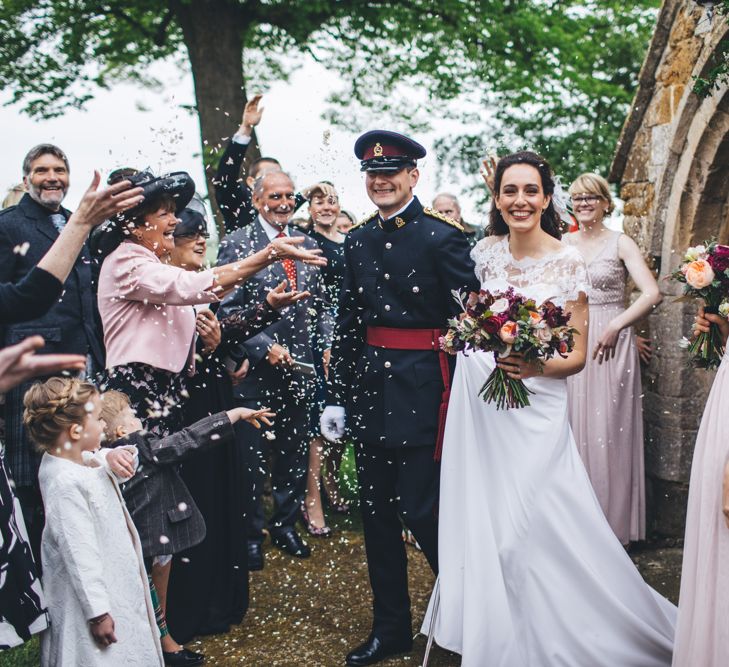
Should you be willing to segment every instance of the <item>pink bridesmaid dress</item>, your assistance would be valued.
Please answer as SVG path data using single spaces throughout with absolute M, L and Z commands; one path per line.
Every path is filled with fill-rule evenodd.
M 729 663 L 729 532 L 722 511 L 723 473 L 729 452 L 729 411 L 729 361 L 725 355 L 713 384 L 703 415 L 696 442 L 691 473 L 678 616 L 672 667 L 727 667 Z
M 609 322 L 624 310 L 627 271 L 618 254 L 618 242 L 622 232 L 612 232 L 601 250 L 588 264 L 591 286 L 589 293 L 589 316 L 588 359 L 583 371 L 567 379 L 570 423 L 578 449 L 598 499 L 611 527 L 623 545 L 645 538 L 645 497 L 642 392 L 638 354 L 633 329 L 629 327 L 621 331 L 613 358 L 601 364 L 592 359 L 592 352 Z M 566 235 L 562 241 L 571 243 L 570 235 Z

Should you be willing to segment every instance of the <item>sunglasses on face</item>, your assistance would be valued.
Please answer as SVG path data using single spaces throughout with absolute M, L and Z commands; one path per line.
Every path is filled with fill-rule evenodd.
M 210 235 L 208 233 L 200 232 L 195 233 L 179 234 L 174 236 L 175 239 L 188 240 L 197 240 L 201 238 L 204 239 L 208 239 Z

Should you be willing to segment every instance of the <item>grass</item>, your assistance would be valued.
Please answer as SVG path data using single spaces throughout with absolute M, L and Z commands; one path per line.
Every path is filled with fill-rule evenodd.
M 38 637 L 36 635 L 28 642 L 20 646 L 4 651 L 0 652 L 0 667 L 37 667 L 40 663 L 40 649 Z

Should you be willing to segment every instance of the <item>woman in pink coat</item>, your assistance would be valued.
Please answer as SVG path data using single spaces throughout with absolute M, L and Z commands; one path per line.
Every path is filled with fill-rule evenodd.
M 103 261 L 99 277 L 98 300 L 106 350 L 106 370 L 101 382 L 102 390 L 114 389 L 127 395 L 135 412 L 148 430 L 161 436 L 183 429 L 182 415 L 187 395 L 186 382 L 195 369 L 196 305 L 216 302 L 243 281 L 274 262 L 289 258 L 322 265 L 326 262 L 318 256 L 320 252 L 297 249 L 297 240 L 289 238 L 274 239 L 266 248 L 240 261 L 195 273 L 163 262 L 163 258 L 174 248 L 173 230 L 178 222 L 176 214 L 186 206 L 194 193 L 194 182 L 185 172 L 158 178 L 143 172 L 133 174 L 129 180 L 143 186 L 145 199 L 141 204 L 113 220 L 111 230 L 103 232 L 102 245 L 119 244 Z M 167 559 L 146 564 L 160 598 L 158 617 L 166 665 L 195 665 L 203 662 L 203 656 L 185 650 L 168 635 L 165 619 L 165 601 L 171 561 Z M 127 170 L 119 176 L 130 177 Z

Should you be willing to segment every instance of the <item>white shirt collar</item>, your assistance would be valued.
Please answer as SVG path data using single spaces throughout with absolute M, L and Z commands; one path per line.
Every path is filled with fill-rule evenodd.
M 388 220 L 403 213 L 411 204 L 414 200 L 414 195 L 407 203 L 407 204 L 400 209 L 386 218 L 382 218 Z
M 288 224 L 283 230 L 280 230 L 272 225 L 268 222 L 259 214 L 258 219 L 260 223 L 267 235 L 270 241 L 277 237 L 283 231 L 286 236 L 290 236 L 289 228 Z

